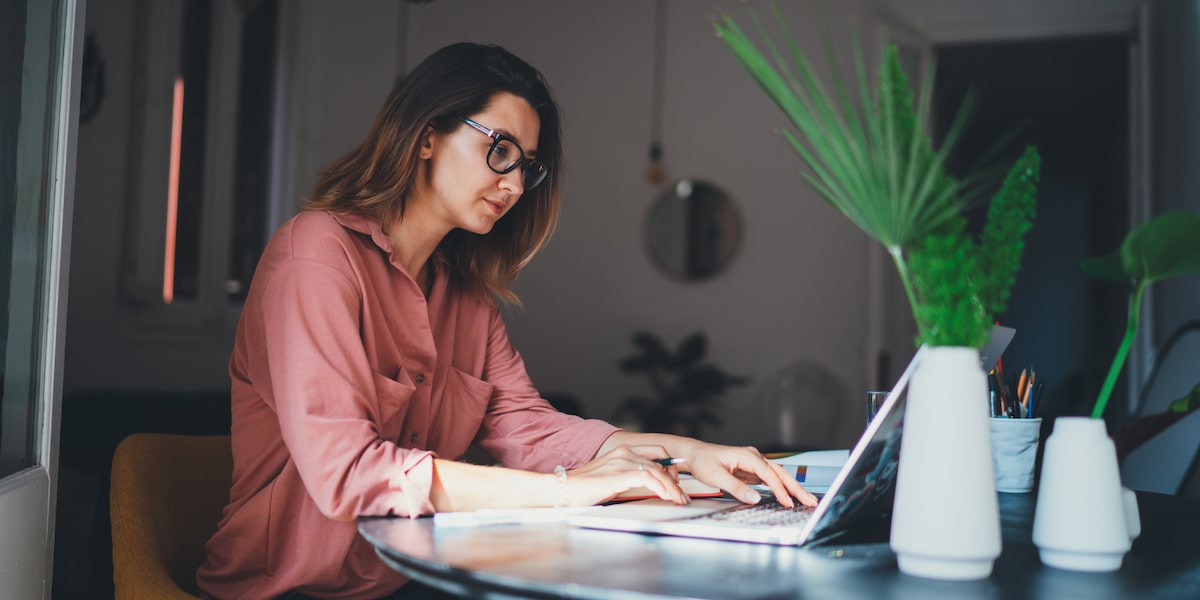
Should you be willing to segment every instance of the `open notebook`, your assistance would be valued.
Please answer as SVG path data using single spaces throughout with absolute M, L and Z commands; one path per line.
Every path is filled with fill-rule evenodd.
M 770 498 L 752 507 L 731 499 L 696 499 L 688 506 L 678 506 L 659 498 L 600 506 L 574 513 L 566 520 L 573 525 L 587 528 L 790 545 L 801 545 L 824 539 L 843 532 L 859 524 L 888 516 L 891 511 L 908 382 L 924 351 L 918 350 L 893 388 L 884 404 L 861 437 L 832 483 L 815 508 L 798 506 L 789 510 Z

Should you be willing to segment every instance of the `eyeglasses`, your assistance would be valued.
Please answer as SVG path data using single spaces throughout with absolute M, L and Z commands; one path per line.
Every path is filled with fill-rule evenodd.
M 476 130 L 490 137 L 493 141 L 486 157 L 487 165 L 495 172 L 499 174 L 507 174 L 518 167 L 522 167 L 523 180 L 523 187 L 525 191 L 531 190 L 543 181 L 548 174 L 549 170 L 548 166 L 539 160 L 526 158 L 523 150 L 516 141 L 503 134 L 483 126 L 469 119 L 459 117 L 462 121 Z

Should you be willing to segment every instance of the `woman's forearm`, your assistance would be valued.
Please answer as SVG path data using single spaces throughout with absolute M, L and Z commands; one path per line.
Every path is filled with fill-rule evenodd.
M 483 508 L 550 507 L 564 504 L 564 492 L 563 485 L 554 473 L 544 474 L 497 467 L 476 465 L 435 458 L 434 476 L 430 492 L 430 500 L 437 512 L 468 511 Z
M 621 445 L 637 446 L 648 445 L 655 445 L 662 446 L 671 457 L 689 457 L 695 448 L 704 443 L 697 440 L 676 435 L 656 433 L 639 433 L 624 431 L 617 431 L 607 438 L 595 455 L 601 456 Z M 680 464 L 681 470 L 688 470 L 685 464 Z

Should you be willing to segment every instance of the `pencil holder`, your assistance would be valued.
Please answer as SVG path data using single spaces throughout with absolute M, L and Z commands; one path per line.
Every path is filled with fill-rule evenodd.
M 1033 491 L 1035 462 L 1039 443 L 1042 418 L 991 418 L 990 423 L 994 468 L 997 492 L 1022 493 Z

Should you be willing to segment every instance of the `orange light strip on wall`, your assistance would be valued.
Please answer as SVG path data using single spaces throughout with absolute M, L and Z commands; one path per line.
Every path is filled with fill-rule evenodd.
M 172 303 L 174 294 L 174 281 L 176 236 L 181 148 L 184 92 L 183 76 L 177 76 L 174 88 L 169 173 L 163 280 L 163 301 L 167 304 Z

